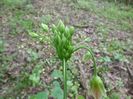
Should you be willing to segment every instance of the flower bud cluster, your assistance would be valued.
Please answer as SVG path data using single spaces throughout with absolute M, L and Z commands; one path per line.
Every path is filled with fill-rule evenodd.
M 74 33 L 74 27 L 69 27 L 65 26 L 61 20 L 60 20 L 57 26 L 53 25 L 52 27 L 53 37 L 53 42 L 54 46 L 56 49 L 56 51 L 58 55 L 59 59 L 63 60 L 64 58 L 67 62 L 68 59 L 70 59 L 71 55 L 73 52 L 74 48 L 72 42 L 72 37 Z

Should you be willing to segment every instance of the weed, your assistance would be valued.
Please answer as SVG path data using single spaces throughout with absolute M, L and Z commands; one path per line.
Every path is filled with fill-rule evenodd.
M 35 86 L 40 84 L 40 78 L 42 71 L 43 68 L 41 64 L 37 64 L 32 71 L 32 72 L 29 76 L 29 80 L 31 80 L 33 86 L 35 87 Z
M 63 91 L 60 86 L 60 83 L 58 81 L 54 81 L 53 84 L 53 88 L 51 94 L 52 92 L 51 96 L 52 96 L 56 99 L 63 99 Z
M 22 32 L 29 30 L 29 31 L 33 28 L 33 24 L 32 20 L 28 19 L 24 19 L 22 18 L 23 14 L 21 15 L 21 14 L 17 16 L 19 17 L 16 16 L 10 19 L 9 25 L 11 29 L 11 32 L 10 33 L 15 35 Z M 22 11 L 22 13 L 23 13 L 23 12 Z M 16 29 L 16 27 L 17 27 L 17 28 Z
M 38 56 L 37 52 L 33 51 L 32 49 L 28 49 L 27 52 L 29 56 L 27 58 L 28 63 L 29 62 L 33 62 L 37 60 L 39 58 L 39 54 Z
M 104 63 L 107 62 L 105 63 L 109 62 L 112 62 L 111 58 L 109 56 L 105 56 L 103 57 L 99 57 L 101 58 L 97 61 Z

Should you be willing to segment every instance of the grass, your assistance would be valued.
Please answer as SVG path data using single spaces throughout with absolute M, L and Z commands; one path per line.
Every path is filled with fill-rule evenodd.
M 1 1 L 3 4 L 4 5 L 8 7 L 10 7 L 21 6 L 27 2 L 27 0 L 1 0 Z
M 94 13 L 100 17 L 103 18 L 107 19 L 108 21 L 112 21 L 116 23 L 117 23 L 115 27 L 117 26 L 118 29 L 125 30 L 125 31 L 130 30 L 132 31 L 133 30 L 132 28 L 133 24 L 129 22 L 132 22 L 133 20 L 133 8 L 129 5 L 130 6 L 126 6 L 123 4 L 116 4 L 112 2 L 109 2 L 111 3 L 105 1 L 103 2 L 104 1 L 88 0 L 79 0 L 78 5 L 80 6 L 78 7 L 87 11 L 92 11 L 90 12 Z M 104 3 L 101 3 L 102 2 Z
M 7 25 L 10 29 L 10 34 L 17 35 L 18 33 L 27 32 L 28 30 L 32 30 L 34 27 L 35 26 L 33 21 L 32 18 L 27 18 L 27 16 L 29 16 L 33 14 L 34 13 L 35 13 L 33 5 L 30 2 L 30 0 L 2 0 L 0 1 L 1 9 L 0 14 L 7 18 L 8 23 L 4 24 Z

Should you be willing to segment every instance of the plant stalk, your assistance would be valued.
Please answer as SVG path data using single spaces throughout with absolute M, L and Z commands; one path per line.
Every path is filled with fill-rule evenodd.
M 64 86 L 64 98 L 62 99 L 67 99 L 67 74 L 66 61 L 67 60 L 63 59 L 63 74 Z
M 92 58 L 94 71 L 94 75 L 96 76 L 97 74 L 96 61 L 91 49 L 85 46 L 81 46 L 77 48 L 72 52 L 78 51 L 78 50 L 83 48 L 88 50 L 90 53 Z

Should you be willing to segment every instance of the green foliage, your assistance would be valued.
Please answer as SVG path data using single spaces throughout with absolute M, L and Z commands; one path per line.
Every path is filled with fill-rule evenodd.
M 21 11 L 17 11 L 14 16 L 15 17 L 11 17 L 9 20 L 9 25 L 11 29 L 10 33 L 15 35 L 21 32 L 27 31 L 28 30 L 32 30 L 33 26 L 33 21 L 30 19 L 24 19 L 23 17 L 25 13 L 26 12 L 24 12 L 20 10 Z
M 6 13 L 10 13 L 10 16 L 6 16 L 6 17 L 8 20 L 8 24 L 10 31 L 10 33 L 15 35 L 19 33 L 25 32 L 26 31 L 27 33 L 27 30 L 32 30 L 34 26 L 34 24 L 31 18 L 30 19 L 25 17 L 26 16 L 30 13 L 33 12 L 33 8 L 34 9 L 31 3 L 30 4 L 30 0 L 4 0 L 0 1 L 0 3 L 2 2 L 4 4 L 1 4 L 1 8 L 6 11 L 4 12 L 3 10 L 4 15 L 8 15 Z
M 96 8 L 96 4 L 95 1 L 91 0 L 78 0 L 78 2 L 77 2 L 79 6 L 76 7 L 79 7 L 81 9 L 93 11 L 95 12 Z
M 63 77 L 62 72 L 59 70 L 54 70 L 51 75 L 51 77 L 54 79 L 58 79 L 59 77 L 62 81 Z
M 126 99 L 131 99 L 131 96 L 126 96 Z
M 0 99 L 4 99 L 4 98 L 0 96 Z
M 64 99 L 67 99 L 67 69 L 66 64 L 67 60 L 68 60 L 70 59 L 72 54 L 74 51 L 74 47 L 72 43 L 72 37 L 74 33 L 74 27 L 69 27 L 65 26 L 63 22 L 60 20 L 58 24 L 56 25 L 58 26 L 54 25 L 52 27 L 53 37 L 52 37 L 54 48 L 55 46 L 56 52 L 59 58 L 62 62 L 63 68 L 63 72 L 64 88 Z
M 5 48 L 4 47 L 4 42 L 3 39 L 2 41 L 0 37 L 0 53 L 2 53 L 3 52 Z
M 43 67 L 42 63 L 39 63 L 34 66 L 32 72 L 31 70 L 31 74 L 30 72 L 26 70 L 26 67 L 23 71 L 22 69 L 20 77 L 18 80 L 16 84 L 16 87 L 12 90 L 17 90 L 17 92 L 18 94 L 21 90 L 22 92 L 22 89 L 30 87 L 36 87 L 40 86 L 43 87 L 44 86 L 44 82 L 42 86 L 41 78 L 40 80 L 41 76 L 41 75 L 43 68 Z M 31 65 L 30 63 L 29 65 Z
M 122 50 L 122 48 L 120 42 L 116 40 L 112 40 L 108 45 L 107 50 L 110 52 L 114 51 L 118 51 Z
M 107 1 L 118 3 L 116 4 L 123 3 L 127 5 L 130 4 L 133 4 L 132 0 L 109 0 Z
M 107 62 L 105 63 L 112 62 L 111 58 L 109 56 L 105 56 L 103 57 L 99 57 L 101 58 L 97 61 L 101 62 L 105 62 L 103 63 Z
M 51 94 L 52 92 L 51 96 L 52 96 L 56 99 L 63 99 L 63 91 L 60 86 L 59 82 L 55 81 L 53 83 L 54 88 L 53 86 L 53 88 Z
M 102 67 L 98 67 L 97 70 L 98 74 L 104 74 L 105 72 L 109 72 L 109 70 L 108 66 L 100 66 Z
M 42 71 L 43 68 L 41 64 L 37 64 L 32 71 L 32 73 L 33 74 L 29 75 L 29 80 L 31 80 L 33 86 L 39 85 L 40 83 L 40 78 Z
M 120 94 L 116 93 L 112 93 L 109 99 L 120 99 Z
M 122 62 L 126 61 L 126 59 L 123 54 L 119 53 L 114 53 L 113 57 L 114 55 L 114 60 Z
M 13 7 L 16 6 L 21 6 L 27 2 L 27 0 L 2 0 L 1 2 L 5 3 L 4 4 L 4 5 Z
M 38 34 L 34 32 L 30 32 L 29 30 L 29 35 L 34 38 L 39 38 L 39 34 Z
M 79 98 L 77 99 L 85 99 L 85 97 L 81 95 L 76 96 Z
M 75 81 L 69 81 L 71 80 L 67 81 L 68 88 L 69 94 L 69 96 L 73 97 L 73 98 L 77 96 L 78 95 L 78 91 L 80 84 L 79 83 Z
M 36 61 L 39 57 L 38 53 L 32 50 L 33 49 L 28 49 L 27 52 L 29 56 L 27 57 L 27 61 L 31 62 Z
M 27 99 L 48 99 L 48 97 L 49 93 L 47 92 L 38 92 L 37 94 L 29 96 L 29 98 Z

